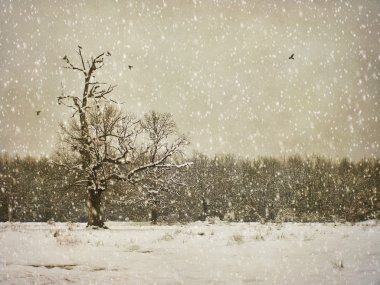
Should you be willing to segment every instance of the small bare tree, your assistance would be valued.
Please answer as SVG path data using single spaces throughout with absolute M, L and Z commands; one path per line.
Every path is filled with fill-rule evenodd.
M 143 119 L 139 120 L 132 115 L 124 113 L 109 104 L 116 101 L 107 98 L 115 86 L 109 85 L 96 81 L 96 71 L 103 67 L 105 56 L 110 56 L 109 52 L 101 54 L 88 60 L 86 65 L 83 56 L 81 46 L 78 50 L 81 66 L 75 66 L 66 55 L 63 59 L 66 63 L 66 68 L 79 72 L 83 75 L 84 87 L 81 95 L 68 95 L 62 94 L 58 98 L 59 103 L 73 109 L 73 118 L 68 125 L 61 124 L 62 141 L 72 149 L 78 155 L 80 164 L 64 164 L 73 169 L 78 169 L 84 177 L 79 178 L 77 183 L 83 183 L 87 193 L 88 226 L 104 227 L 104 222 L 101 204 L 102 193 L 107 189 L 107 184 L 120 180 L 135 183 L 143 178 L 140 174 L 149 168 L 164 167 L 181 167 L 188 164 L 177 165 L 171 160 L 172 156 L 181 152 L 183 147 L 188 144 L 187 137 L 178 134 L 175 122 L 170 114 L 161 114 L 154 112 L 147 114 Z M 66 160 L 61 159 L 60 163 Z
M 141 200 L 150 210 L 150 219 L 152 224 L 157 224 L 158 219 L 163 210 L 170 211 L 170 214 L 175 214 L 171 211 L 174 206 L 178 206 L 183 198 L 185 185 L 182 180 L 181 171 L 177 169 L 160 167 L 147 170 L 143 173 L 143 178 L 140 183 L 140 190 Z

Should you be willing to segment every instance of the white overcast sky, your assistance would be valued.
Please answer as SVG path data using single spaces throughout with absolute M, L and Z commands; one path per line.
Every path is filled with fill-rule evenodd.
M 77 60 L 75 52 L 79 43 L 88 57 L 108 50 L 112 53 L 99 75 L 99 80 L 118 85 L 111 97 L 125 103 L 122 107 L 139 115 L 152 109 L 172 113 L 181 131 L 189 135 L 192 143 L 189 149 L 212 154 L 225 152 L 252 158 L 265 155 L 282 156 L 298 153 L 302 155 L 317 154 L 334 157 L 347 156 L 354 159 L 380 156 L 380 63 L 380 1 L 267 1 L 85 1 L 0 1 L 0 135 L 0 150 L 12 153 L 39 155 L 50 154 L 56 143 L 59 122 L 70 119 L 70 111 L 57 104 L 62 82 L 66 92 L 82 92 L 79 75 L 62 68 L 64 55 Z M 294 52 L 295 60 L 287 59 Z M 35 110 L 43 111 L 37 117 Z M 128 65 L 135 66 L 130 72 Z

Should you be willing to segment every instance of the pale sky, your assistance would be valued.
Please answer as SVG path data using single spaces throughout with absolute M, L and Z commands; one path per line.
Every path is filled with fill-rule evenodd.
M 302 155 L 319 154 L 335 158 L 346 156 L 356 160 L 365 157 L 380 157 L 380 4 L 379 0 L 367 1 L 184 1 L 8 1 L 0 0 L 0 66 L 0 150 L 12 153 L 39 155 L 50 154 L 57 143 L 58 122 L 70 119 L 70 111 L 57 104 L 62 82 L 66 92 L 83 92 L 79 76 L 61 67 L 65 65 L 61 58 L 66 54 L 73 62 L 78 43 L 88 57 L 108 50 L 112 53 L 99 75 L 98 79 L 118 86 L 110 97 L 125 103 L 122 107 L 139 115 L 152 109 L 172 113 L 181 131 L 189 135 L 191 144 L 188 151 L 197 150 L 207 154 L 230 153 L 251 158 L 266 155 L 281 157 L 297 153 Z M 295 60 L 287 59 L 294 52 Z M 38 117 L 35 110 L 43 111 Z M 127 69 L 129 64 L 135 67 L 131 70 Z

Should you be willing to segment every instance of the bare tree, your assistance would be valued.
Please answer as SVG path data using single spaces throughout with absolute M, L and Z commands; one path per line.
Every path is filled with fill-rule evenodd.
M 73 118 L 68 125 L 61 124 L 62 141 L 72 149 L 79 157 L 79 164 L 64 164 L 83 173 L 77 182 L 85 187 L 88 195 L 87 201 L 88 219 L 88 226 L 105 227 L 102 211 L 101 202 L 102 193 L 107 189 L 107 184 L 120 180 L 135 183 L 143 178 L 140 174 L 147 169 L 159 167 L 181 167 L 188 164 L 177 165 L 171 161 L 171 157 L 180 152 L 188 142 L 186 137 L 178 134 L 174 120 L 170 114 L 159 114 L 155 112 L 148 113 L 141 121 L 137 119 L 132 115 L 124 113 L 109 104 L 116 101 L 108 98 L 115 86 L 105 84 L 96 80 L 96 71 L 103 67 L 105 56 L 110 56 L 109 52 L 90 58 L 85 65 L 81 47 L 78 50 L 81 66 L 75 66 L 66 55 L 63 59 L 66 63 L 66 68 L 79 72 L 83 75 L 84 83 L 83 93 L 79 96 L 62 94 L 58 98 L 59 103 L 73 109 Z
M 143 178 L 140 184 L 140 194 L 141 198 L 139 200 L 143 202 L 146 207 L 149 207 L 150 211 L 150 219 L 152 224 L 157 224 L 158 218 L 164 211 L 172 217 L 178 214 L 174 212 L 175 208 L 181 204 L 184 194 L 184 188 L 185 184 L 181 175 L 183 172 L 177 169 L 160 167 L 158 168 L 154 168 L 144 171 Z
M 0 158 L 0 212 L 1 218 L 0 216 L 0 221 L 12 221 L 14 208 L 16 207 L 17 203 L 16 192 L 17 194 L 16 188 L 19 188 L 17 179 L 20 175 L 17 166 L 15 165 L 15 161 L 12 161 L 9 156 L 1 155 Z

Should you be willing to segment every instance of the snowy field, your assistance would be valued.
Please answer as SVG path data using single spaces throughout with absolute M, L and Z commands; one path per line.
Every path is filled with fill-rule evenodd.
M 356 284 L 380 284 L 380 224 L 371 221 L 354 225 L 346 224 L 277 224 L 238 223 L 194 223 L 186 225 L 162 226 L 153 226 L 142 223 L 107 223 L 109 230 L 87 230 L 85 224 L 7 223 L 0 223 L 0 284 Z

